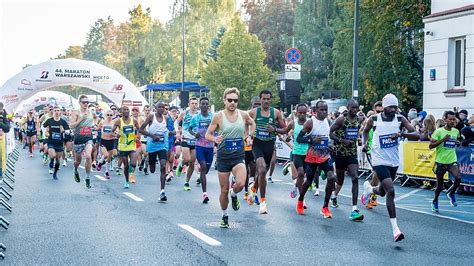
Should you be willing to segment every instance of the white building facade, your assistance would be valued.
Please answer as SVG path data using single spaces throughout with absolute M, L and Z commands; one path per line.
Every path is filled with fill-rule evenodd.
M 431 0 L 431 14 L 423 19 L 425 25 L 424 56 L 423 108 L 427 112 L 435 115 L 435 117 L 440 118 L 445 110 L 451 110 L 455 107 L 468 110 L 470 116 L 474 111 L 474 0 Z

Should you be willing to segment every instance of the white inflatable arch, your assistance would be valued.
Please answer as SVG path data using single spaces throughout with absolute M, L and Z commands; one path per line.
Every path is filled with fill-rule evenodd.
M 67 108 L 72 107 L 77 110 L 80 107 L 77 99 L 65 93 L 57 91 L 42 91 L 35 94 L 31 97 L 22 101 L 15 110 L 15 112 L 24 115 L 30 110 L 42 105 L 50 104 L 54 106 L 55 105 L 59 105 Z
M 143 95 L 139 91 L 131 82 L 116 71 L 98 63 L 90 61 L 75 59 L 58 59 L 48 61 L 28 67 L 7 81 L 0 89 L 0 101 L 4 103 L 4 108 L 8 111 L 15 111 L 22 100 L 28 99 L 36 93 L 47 90 L 53 87 L 71 85 L 86 87 L 104 95 L 116 105 L 122 105 L 135 106 L 141 109 L 147 102 Z

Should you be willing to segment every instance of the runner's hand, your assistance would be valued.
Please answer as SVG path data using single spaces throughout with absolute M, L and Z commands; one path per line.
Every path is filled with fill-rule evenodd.
M 312 136 L 311 139 L 311 143 L 322 143 L 322 137 L 320 136 Z
M 218 144 L 222 143 L 223 139 L 223 136 L 221 135 L 217 135 L 219 136 L 215 137 L 215 143 Z
M 399 133 L 395 133 L 393 134 L 389 137 L 393 140 L 397 139 L 402 136 L 401 135 L 400 133 Z
M 271 133 L 275 132 L 275 128 L 269 124 L 265 124 L 267 125 L 265 127 L 267 131 Z
M 443 143 L 445 141 L 449 141 L 451 138 L 451 136 L 447 134 L 443 139 Z
M 343 145 L 348 146 L 352 145 L 354 142 L 350 140 L 344 139 L 340 139 L 340 141 Z
M 61 124 L 60 126 L 60 133 L 63 133 L 65 131 L 63 126 Z

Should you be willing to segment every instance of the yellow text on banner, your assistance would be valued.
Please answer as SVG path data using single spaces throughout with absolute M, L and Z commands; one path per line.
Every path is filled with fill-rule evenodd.
M 410 142 L 404 142 L 403 153 L 404 166 L 403 173 L 409 175 L 418 176 L 427 178 L 436 179 L 436 176 L 433 171 L 433 167 L 435 166 L 435 162 L 436 154 L 435 149 L 429 150 L 429 142 Z M 448 175 L 446 174 L 444 178 L 446 180 L 448 180 Z

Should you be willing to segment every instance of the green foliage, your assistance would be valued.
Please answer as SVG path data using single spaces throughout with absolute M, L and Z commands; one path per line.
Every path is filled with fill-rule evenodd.
M 218 56 L 217 51 L 218 48 L 221 43 L 221 40 L 224 35 L 226 30 L 225 27 L 221 26 L 218 31 L 216 37 L 212 40 L 211 45 L 211 46 L 207 51 L 203 59 L 204 63 L 207 64 L 210 59 L 216 61 Z
M 229 29 L 222 38 L 222 42 L 217 51 L 219 55 L 216 61 L 210 60 L 208 65 L 201 71 L 202 75 L 201 77 L 202 83 L 208 85 L 211 90 L 210 94 L 212 103 L 215 104 L 217 109 L 223 108 L 223 93 L 226 88 L 233 87 L 237 87 L 240 91 L 240 97 L 239 108 L 246 109 L 250 106 L 250 98 L 258 94 L 259 91 L 265 88 L 274 88 L 274 78 L 269 68 L 264 65 L 265 53 L 262 44 L 255 35 L 249 34 L 237 15 L 235 15 L 231 22 Z

